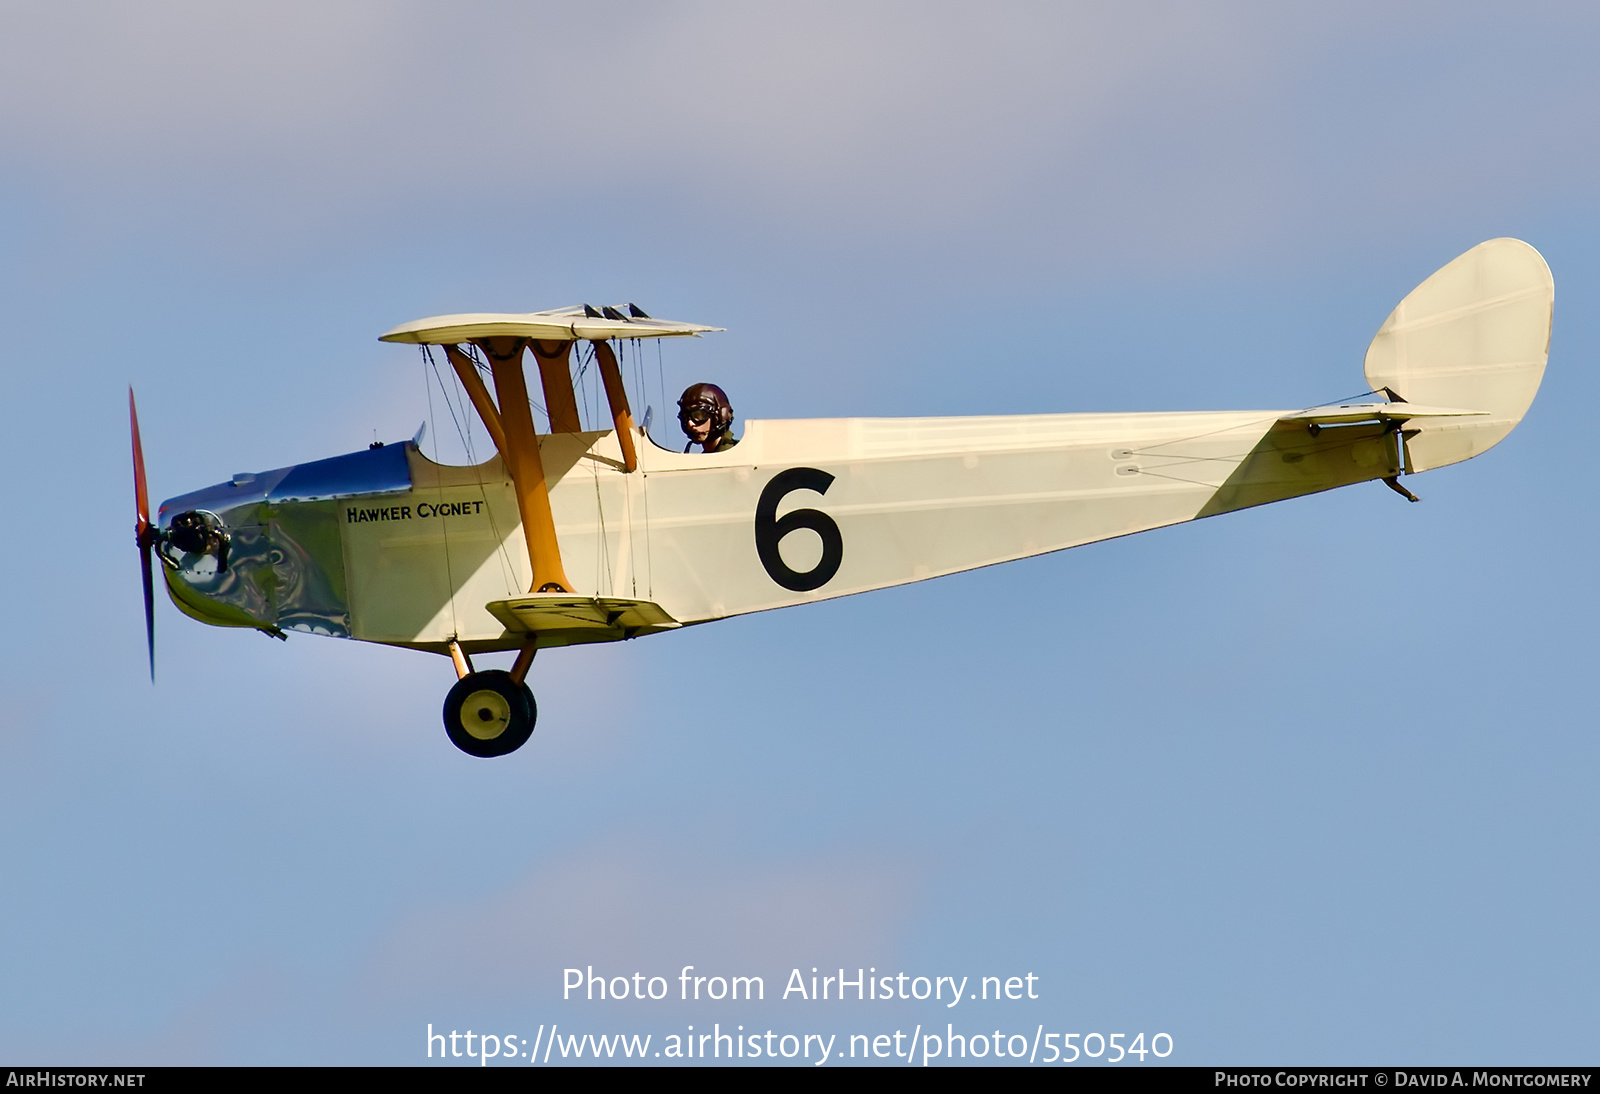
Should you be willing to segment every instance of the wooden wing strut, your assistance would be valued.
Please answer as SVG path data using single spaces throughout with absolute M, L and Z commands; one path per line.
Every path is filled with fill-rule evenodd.
M 634 438 L 634 425 L 617 359 L 608 342 L 596 340 L 593 345 L 613 417 L 616 434 L 623 456 L 626 472 L 633 472 L 639 467 Z
M 539 367 L 551 433 L 576 433 L 582 431 L 570 369 L 569 358 L 572 342 L 563 342 L 529 341 Z

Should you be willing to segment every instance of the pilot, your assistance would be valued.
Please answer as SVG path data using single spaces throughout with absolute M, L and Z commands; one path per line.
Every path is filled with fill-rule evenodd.
M 678 402 L 680 425 L 689 442 L 684 449 L 687 454 L 697 443 L 705 453 L 725 451 L 739 442 L 732 432 L 733 411 L 725 393 L 716 385 L 708 383 L 696 383 L 686 389 Z

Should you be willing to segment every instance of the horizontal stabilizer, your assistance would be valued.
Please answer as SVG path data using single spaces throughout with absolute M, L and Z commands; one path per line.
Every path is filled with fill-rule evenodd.
M 1317 407 L 1282 416 L 1284 421 L 1299 421 L 1321 425 L 1379 421 L 1408 421 L 1418 418 L 1453 418 L 1486 416 L 1489 411 L 1454 408 L 1422 406 L 1409 403 L 1372 402 Z

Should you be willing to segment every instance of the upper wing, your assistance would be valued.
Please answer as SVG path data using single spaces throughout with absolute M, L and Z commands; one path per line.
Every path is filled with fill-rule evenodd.
M 551 341 L 594 340 L 691 336 L 723 329 L 710 326 L 645 317 L 635 318 L 594 315 L 593 310 L 579 306 L 542 312 L 517 314 L 475 313 L 448 315 L 422 319 L 399 325 L 379 337 L 381 341 L 443 345 L 458 344 L 491 337 L 517 337 Z

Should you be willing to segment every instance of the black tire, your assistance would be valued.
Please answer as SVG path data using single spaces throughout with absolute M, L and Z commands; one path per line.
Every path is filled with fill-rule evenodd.
M 527 685 L 515 683 L 508 672 L 501 670 L 485 670 L 462 677 L 448 694 L 443 708 L 443 718 L 447 734 L 454 745 L 470 755 L 487 758 L 510 754 L 530 738 L 536 722 L 536 703 Z

